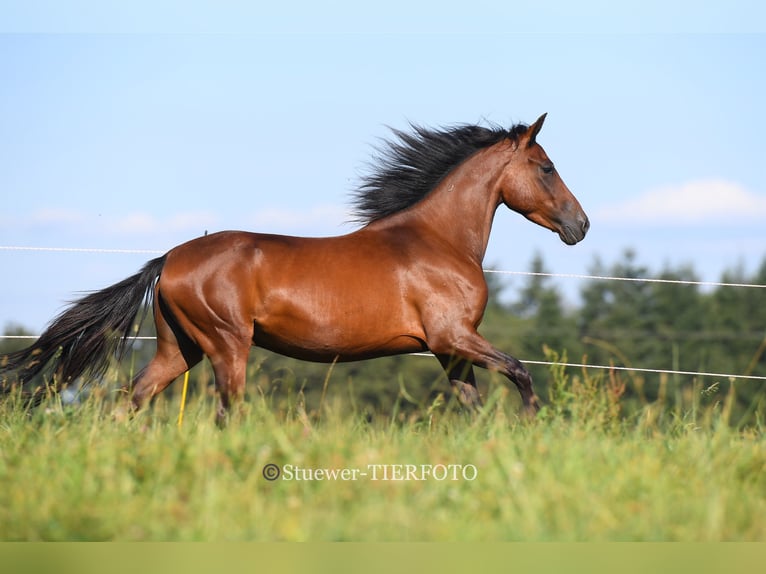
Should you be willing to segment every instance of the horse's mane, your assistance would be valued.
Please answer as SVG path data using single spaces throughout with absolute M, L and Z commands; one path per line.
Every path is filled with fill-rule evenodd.
M 494 126 L 462 125 L 434 130 L 411 124 L 412 131 L 408 132 L 392 129 L 395 139 L 386 142 L 377 149 L 378 155 L 373 161 L 370 173 L 364 176 L 360 185 L 354 195 L 355 219 L 363 223 L 368 223 L 384 218 L 407 208 L 424 198 L 453 169 L 477 151 L 507 139 L 517 142 L 528 126 L 518 123 L 509 129 Z

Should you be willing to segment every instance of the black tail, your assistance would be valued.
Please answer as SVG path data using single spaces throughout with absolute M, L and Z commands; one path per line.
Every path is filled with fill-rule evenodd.
M 56 374 L 47 386 L 55 390 L 86 373 L 96 379 L 103 374 L 114 356 L 121 356 L 126 347 L 138 313 L 145 301 L 151 299 L 153 288 L 165 263 L 166 255 L 148 262 L 139 273 L 100 291 L 94 292 L 77 301 L 52 321 L 37 341 L 29 347 L 0 357 L 0 395 L 11 391 L 14 385 L 8 381 L 7 374 L 13 372 L 21 385 L 41 373 L 50 371 Z M 32 393 L 35 398 L 41 393 L 39 389 Z

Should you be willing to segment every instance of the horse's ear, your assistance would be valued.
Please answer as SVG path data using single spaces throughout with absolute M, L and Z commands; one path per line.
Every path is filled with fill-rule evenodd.
M 532 147 L 536 142 L 536 138 L 542 127 L 546 117 L 548 113 L 543 113 L 528 129 L 524 136 L 526 143 L 526 148 Z

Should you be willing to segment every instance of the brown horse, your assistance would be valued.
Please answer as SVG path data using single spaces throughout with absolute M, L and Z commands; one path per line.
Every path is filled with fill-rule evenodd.
M 81 299 L 60 315 L 30 348 L 0 358 L 0 372 L 16 371 L 23 382 L 52 365 L 55 389 L 87 373 L 94 378 L 102 374 L 112 356 L 123 351 L 145 297 L 152 299 L 157 335 L 157 354 L 132 382 L 132 404 L 138 408 L 206 356 L 211 361 L 220 398 L 219 416 L 224 417 L 232 402 L 244 395 L 246 364 L 252 344 L 299 359 L 323 362 L 350 361 L 429 350 L 438 358 L 461 402 L 472 407 L 481 403 L 472 366 L 499 371 L 516 385 L 528 412 L 539 408 L 530 375 L 518 360 L 496 349 L 477 332 L 489 295 L 481 267 L 496 209 L 502 204 L 555 233 L 569 246 L 583 239 L 590 224 L 577 199 L 570 193 L 536 138 L 544 122 L 545 114 L 530 126 L 517 125 L 509 129 L 463 126 L 437 131 L 414 127 L 412 133 L 395 132 L 396 140 L 385 148 L 377 166 L 357 192 L 357 212 L 364 225 L 348 235 L 325 238 L 303 238 L 236 231 L 221 232 L 194 239 L 147 263 L 137 275 Z

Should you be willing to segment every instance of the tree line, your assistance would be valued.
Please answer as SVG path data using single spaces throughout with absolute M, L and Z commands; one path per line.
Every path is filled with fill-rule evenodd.
M 585 281 L 580 291 L 581 303 L 573 308 L 566 308 L 560 290 L 550 277 L 531 276 L 511 304 L 503 306 L 503 311 L 523 319 L 514 342 L 520 355 L 539 356 L 543 347 L 566 351 L 569 359 L 599 365 L 613 365 L 651 369 L 742 375 L 766 376 L 766 289 L 723 286 L 705 289 L 697 285 L 635 281 L 591 280 Z M 700 281 L 692 266 L 667 267 L 657 272 L 640 263 L 634 250 L 625 250 L 617 262 L 607 265 L 596 259 L 588 271 L 589 275 L 643 279 L 654 278 L 675 281 Z M 704 387 L 719 383 L 736 384 L 736 394 L 740 408 L 754 411 L 756 402 L 766 397 L 766 381 L 738 379 L 735 383 L 720 377 L 696 377 L 696 382 Z M 627 399 L 639 392 L 647 394 L 649 400 L 657 397 L 663 381 L 677 392 L 693 383 L 695 376 L 641 374 L 632 376 L 639 388 L 628 386 Z M 766 285 L 766 256 L 756 271 L 749 275 L 741 265 L 724 271 L 719 283 Z M 541 255 L 535 255 L 529 269 L 535 272 L 547 272 Z

